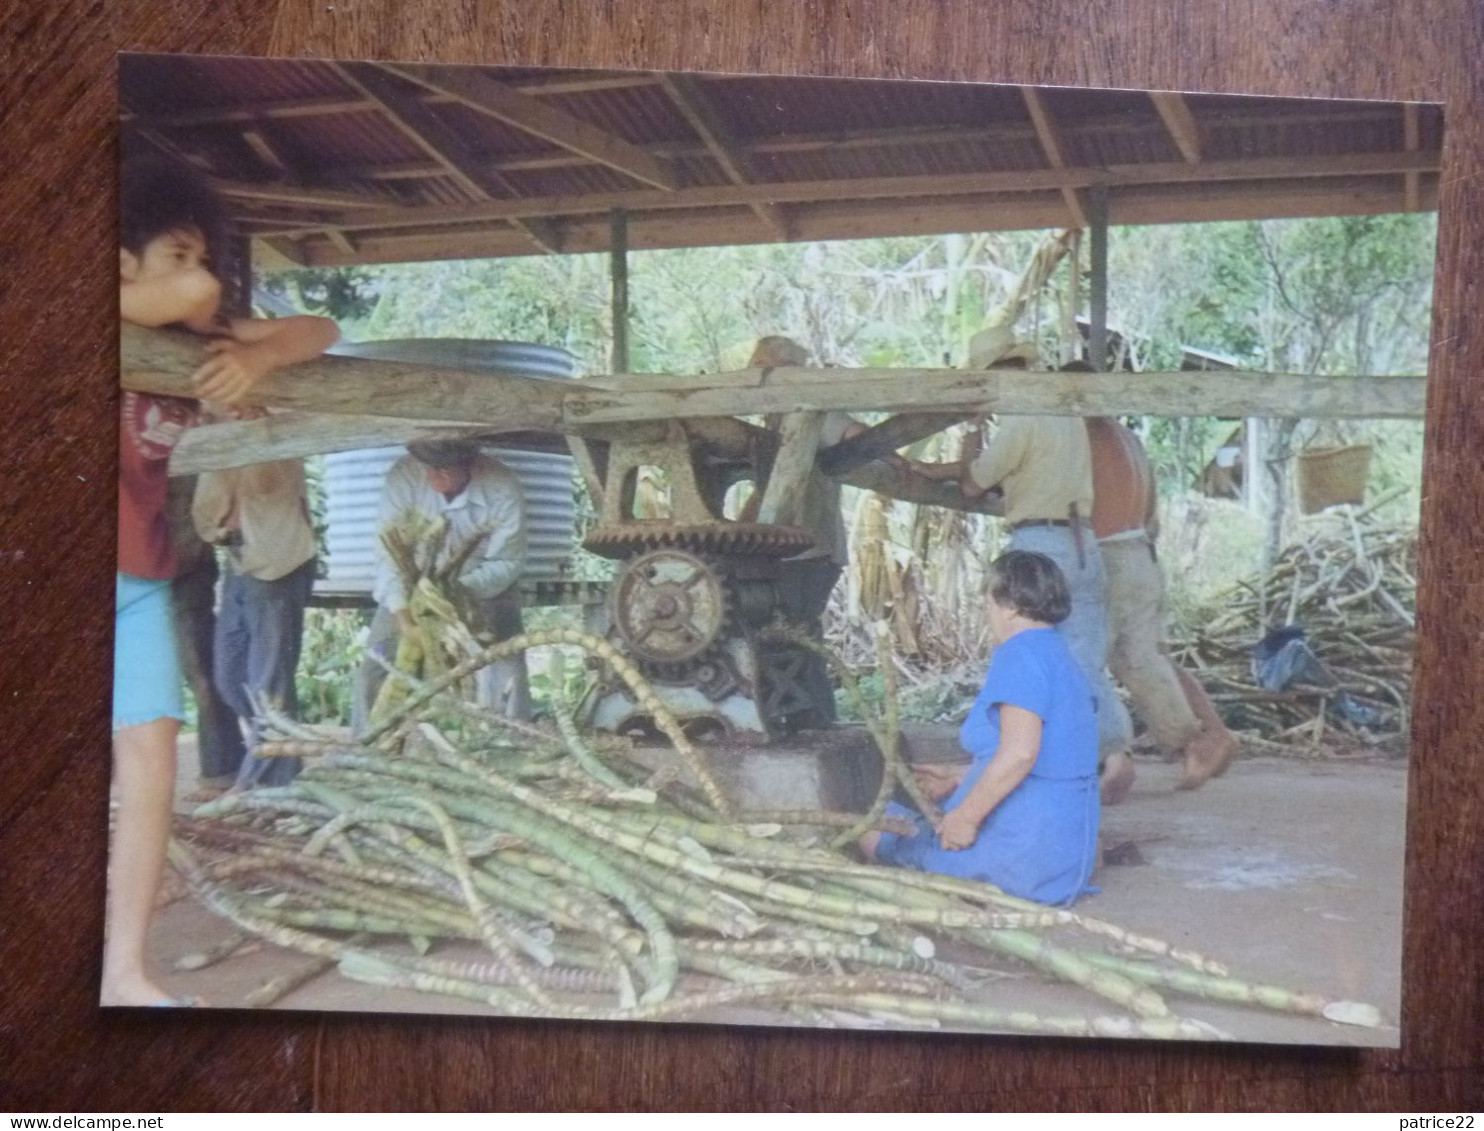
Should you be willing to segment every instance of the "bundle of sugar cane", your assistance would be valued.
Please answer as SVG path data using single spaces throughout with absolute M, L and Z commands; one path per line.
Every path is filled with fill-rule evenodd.
M 881 802 L 862 815 L 738 812 L 722 794 L 706 762 L 634 667 L 605 640 L 563 630 L 525 635 L 485 647 L 410 691 L 373 730 L 353 743 L 285 722 L 283 740 L 311 757 L 293 785 L 226 796 L 196 809 L 179 827 L 171 857 L 204 903 L 246 933 L 334 964 L 345 978 L 476 1000 L 506 1014 L 632 1020 L 716 1016 L 720 1010 L 765 1010 L 768 1018 L 814 1024 L 891 1025 L 1194 1039 L 1218 1035 L 1210 1026 L 1172 1013 L 1165 994 L 1201 997 L 1361 1024 L 1379 1024 L 1374 1008 L 1233 978 L 1218 961 L 1112 924 L 1014 898 L 986 884 L 859 863 L 831 844 L 880 825 Z M 583 649 L 626 682 L 672 741 L 680 773 L 656 773 L 619 744 L 583 733 L 571 717 L 549 731 L 450 702 L 468 674 L 517 650 L 557 644 Z M 996 1001 L 993 989 L 1007 968 L 1067 984 L 1068 1013 L 1044 1017 Z M 891 685 L 886 712 L 871 722 L 891 777 L 911 780 L 896 756 Z

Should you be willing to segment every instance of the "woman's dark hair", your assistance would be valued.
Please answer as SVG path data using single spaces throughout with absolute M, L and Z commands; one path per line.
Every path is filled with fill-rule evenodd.
M 160 156 L 141 154 L 126 157 L 121 167 L 120 206 L 120 247 L 136 255 L 141 254 L 146 245 L 161 235 L 189 227 L 199 231 L 205 243 L 209 267 L 223 285 L 233 281 L 227 262 L 229 248 L 227 216 L 220 200 L 201 174 L 183 163 Z
M 1052 559 L 1043 554 L 1020 550 L 1010 550 L 998 557 L 991 565 L 991 597 L 998 605 L 1012 609 L 1030 620 L 1053 625 L 1065 620 L 1070 613 L 1071 601 L 1067 582 L 1061 570 Z

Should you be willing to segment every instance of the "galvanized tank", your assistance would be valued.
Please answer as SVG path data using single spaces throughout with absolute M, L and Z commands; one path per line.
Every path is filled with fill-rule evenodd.
M 340 596 L 370 595 L 375 575 L 378 509 L 383 481 L 392 464 L 406 452 L 401 446 L 326 454 L 324 461 L 327 534 L 322 553 L 325 575 L 316 585 L 317 593 Z M 564 578 L 574 547 L 573 462 L 569 455 L 488 444 L 484 450 L 514 471 L 521 479 L 527 515 L 528 555 L 522 582 Z M 565 349 L 532 343 L 459 339 L 407 339 L 337 345 L 329 352 L 339 355 L 488 370 L 539 378 L 568 379 L 574 375 L 576 359 Z

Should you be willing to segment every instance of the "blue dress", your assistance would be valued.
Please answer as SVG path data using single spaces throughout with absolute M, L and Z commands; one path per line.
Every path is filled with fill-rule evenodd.
M 1092 689 L 1061 636 L 1052 628 L 1033 628 L 1020 631 L 994 650 L 986 679 L 960 731 L 960 743 L 973 759 L 962 781 L 942 805 L 946 813 L 962 802 L 989 764 L 999 744 L 999 704 L 1015 705 L 1036 714 L 1042 721 L 1041 745 L 1030 773 L 987 816 L 973 844 L 961 850 L 941 849 L 935 831 L 919 813 L 893 803 L 887 812 L 915 820 L 919 830 L 913 835 L 882 833 L 875 854 L 880 862 L 988 882 L 1013 895 L 1053 905 L 1067 904 L 1086 891 L 1094 863 L 1100 810 L 1097 765 L 1097 722 Z

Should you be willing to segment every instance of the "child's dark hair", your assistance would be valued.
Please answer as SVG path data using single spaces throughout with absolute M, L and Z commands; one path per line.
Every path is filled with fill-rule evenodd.
M 1010 550 L 998 557 L 991 565 L 991 597 L 997 604 L 1010 609 L 1031 620 L 1052 625 L 1062 622 L 1070 614 L 1071 600 L 1065 576 L 1055 562 L 1046 555 L 1030 551 Z
M 146 245 L 159 236 L 185 228 L 196 228 L 204 239 L 210 269 L 220 282 L 231 282 L 231 273 L 227 270 L 228 226 L 226 214 L 219 198 L 201 175 L 189 166 L 161 156 L 142 154 L 127 157 L 121 168 L 120 207 L 120 247 L 136 255 L 141 254 Z

